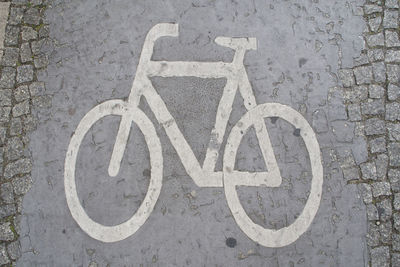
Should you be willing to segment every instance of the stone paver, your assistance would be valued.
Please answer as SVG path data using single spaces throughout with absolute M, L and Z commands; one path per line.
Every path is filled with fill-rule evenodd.
M 32 161 L 28 152 L 29 134 L 35 127 L 34 119 L 32 113 L 32 99 L 29 88 L 30 85 L 33 91 L 39 91 L 37 84 L 42 84 L 35 79 L 38 69 L 46 67 L 45 62 L 40 61 L 41 64 L 32 65 L 36 57 L 32 57 L 31 48 L 31 42 L 47 37 L 46 33 L 39 38 L 40 29 L 44 27 L 43 15 L 46 5 L 42 0 L 38 1 L 20 1 L 0 2 L 0 141 L 1 145 L 0 150 L 1 161 L 0 198 L 0 265 L 9 264 L 14 265 L 22 254 L 21 245 L 20 218 L 22 211 L 22 197 L 30 188 L 33 182 L 30 175 L 32 166 Z
M 1 63 L 2 59 L 4 47 L 5 27 L 6 28 L 7 21 L 9 10 L 10 3 L 6 2 L 0 2 L 0 61 Z
M 364 201 L 367 206 L 368 217 L 372 220 L 374 225 L 382 225 L 390 222 L 385 231 L 385 238 L 382 239 L 383 232 L 374 227 L 370 227 L 367 233 L 371 266 L 397 266 L 399 262 L 398 251 L 400 250 L 398 232 L 400 228 L 400 217 L 398 211 L 400 207 L 400 201 L 398 193 L 400 189 L 400 174 L 398 168 L 400 164 L 400 143 L 399 132 L 400 128 L 399 115 L 400 106 L 398 99 L 400 93 L 399 86 L 399 67 L 400 53 L 396 50 L 399 45 L 398 31 L 393 30 L 398 28 L 399 6 L 397 0 L 388 0 L 383 3 L 379 1 L 371 1 L 364 6 L 364 14 L 370 31 L 364 33 L 365 41 L 367 45 L 367 54 L 374 55 L 361 67 L 355 66 L 354 71 L 358 71 L 361 80 L 370 87 L 369 99 L 359 98 L 361 105 L 362 121 L 368 145 L 368 156 L 365 163 L 359 164 L 364 179 L 359 186 Z M 378 47 L 384 47 L 384 55 L 375 56 Z M 377 70 L 373 72 L 373 77 L 369 76 L 367 71 L 371 66 Z M 354 105 L 351 101 L 346 103 L 349 111 L 354 109 Z M 375 175 L 375 169 L 381 168 L 380 175 Z M 352 85 L 347 86 L 356 93 L 357 89 Z M 380 65 L 381 72 L 376 69 Z M 389 221 L 393 219 L 393 224 Z
M 68 1 L 16 0 L 0 3 L 0 41 L 1 37 L 1 18 L 8 18 L 0 48 L 0 130 L 0 264 L 64 266 L 117 266 L 125 264 L 148 266 L 210 266 L 396 266 L 400 264 L 400 82 L 399 0 L 331 1 L 253 1 L 254 4 L 226 1 L 121 1 L 117 4 L 109 1 Z M 146 33 L 155 23 L 175 21 L 180 24 L 179 38 L 166 38 L 156 43 L 153 60 L 231 61 L 232 52 L 213 43 L 215 36 L 253 36 L 258 38 L 258 50 L 246 53 L 245 66 L 258 103 L 277 102 L 289 105 L 303 115 L 316 132 L 324 165 L 324 181 L 321 205 L 311 226 L 294 244 L 281 248 L 269 248 L 258 245 L 247 237 L 236 224 L 226 203 L 223 188 L 198 188 L 181 165 L 174 149 L 144 100 L 140 106 L 155 126 L 163 147 L 164 167 L 161 195 L 150 218 L 137 233 L 121 242 L 105 244 L 89 237 L 72 218 L 65 201 L 63 178 L 64 160 L 69 141 L 82 117 L 94 106 L 107 100 L 128 97 Z M 110 178 L 106 172 L 118 125 L 115 119 L 106 117 L 93 126 L 83 141 L 77 164 L 77 184 L 79 198 L 89 217 L 106 225 L 115 225 L 131 217 L 143 199 L 151 173 L 143 135 L 133 126 L 119 176 Z M 309 162 L 304 145 L 295 138 L 300 134 L 283 120 L 271 118 L 267 125 L 284 181 L 280 189 L 237 187 L 241 203 L 251 219 L 265 228 L 277 229 L 286 226 L 299 216 L 309 192 Z M 224 80 L 204 80 L 193 77 L 167 79 L 156 77 L 151 79 L 201 163 L 204 157 Z M 249 132 L 242 142 L 236 164 L 238 169 L 252 171 L 265 168 L 254 134 Z M 227 132 L 245 112 L 241 98 L 237 96 Z M 222 160 L 216 168 L 222 168 Z
M 367 213 L 354 182 L 363 179 L 359 165 L 368 153 L 359 123 L 365 116 L 384 115 L 385 109 L 381 98 L 385 88 L 367 86 L 375 76 L 385 77 L 386 63 L 364 66 L 370 57 L 384 57 L 385 53 L 364 54 L 356 60 L 363 63 L 355 70 L 352 57 L 360 55 L 363 45 L 360 37 L 365 25 L 362 14 L 353 15 L 361 7 L 354 1 L 336 1 L 333 5 L 316 1 L 303 1 L 299 4 L 289 1 L 255 1 L 253 7 L 244 2 L 218 1 L 189 2 L 185 1 L 148 1 L 138 4 L 131 1 L 122 1 L 117 4 L 101 0 L 92 2 L 79 1 L 73 2 L 55 1 L 46 10 L 49 27 L 37 33 L 23 27 L 14 30 L 21 34 L 20 58 L 22 66 L 29 65 L 38 68 L 48 63 L 47 71 L 31 76 L 28 67 L 16 68 L 16 100 L 9 114 L 18 133 L 18 124 L 30 111 L 37 115 L 40 123 L 30 139 L 33 157 L 31 175 L 25 173 L 25 168 L 12 166 L 7 169 L 8 176 L 19 171 L 18 177 L 30 177 L 34 183 L 24 197 L 20 239 L 22 254 L 17 264 L 30 266 L 39 262 L 92 266 L 133 264 L 169 266 L 201 265 L 234 266 L 348 265 L 354 266 L 368 260 L 366 249 Z M 157 22 L 174 21 L 180 24 L 179 38 L 160 38 L 154 49 L 154 60 L 232 61 L 232 51 L 216 45 L 213 40 L 218 36 L 255 36 L 258 41 L 258 50 L 245 54 L 246 69 L 258 103 L 280 102 L 300 112 L 313 127 L 320 142 L 324 165 L 324 182 L 321 206 L 309 230 L 291 245 L 277 249 L 260 246 L 246 236 L 236 224 L 226 203 L 223 188 L 201 188 L 196 186 L 181 165 L 174 149 L 154 117 L 150 118 L 156 127 L 164 150 L 164 173 L 160 197 L 151 216 L 137 232 L 123 241 L 108 246 L 91 238 L 76 225 L 66 206 L 63 185 L 63 164 L 68 143 L 80 120 L 93 107 L 106 100 L 126 97 L 130 90 L 145 36 Z M 93 138 L 84 140 L 76 171 L 79 196 L 90 217 L 103 224 L 115 225 L 131 217 L 141 202 L 151 173 L 143 140 L 139 132 L 133 128 L 120 173 L 110 180 L 105 169 L 114 140 L 117 121 L 105 118 L 104 122 L 95 125 L 90 134 Z M 281 119 L 270 118 L 267 124 L 285 182 L 279 189 L 238 187 L 242 205 L 252 220 L 266 228 L 278 229 L 293 221 L 303 209 L 310 183 L 309 164 L 305 149 L 298 140 L 299 132 Z M 221 79 L 176 78 L 166 79 L 157 77 L 151 80 L 198 159 L 202 163 L 225 80 Z M 262 170 L 264 165 L 252 131 L 243 142 L 243 148 L 237 158 L 237 169 Z M 373 205 L 374 216 L 385 220 L 378 229 L 380 240 L 387 240 L 390 235 L 389 204 L 384 201 L 379 205 Z M 239 95 L 235 101 L 227 132 L 245 112 Z M 370 189 L 371 198 L 387 196 L 387 184 Z M 25 100 L 36 106 L 49 106 L 46 92 L 52 96 L 52 106 L 36 113 L 34 107 L 28 110 Z M 383 169 L 376 161 L 373 181 L 381 181 Z M 25 85 L 33 78 L 45 82 L 45 91 L 42 86 L 28 85 L 30 100 Z M 376 138 L 373 150 L 375 154 L 382 153 L 382 140 Z M 346 110 L 346 98 L 354 99 L 352 114 Z M 347 86 L 358 86 L 358 94 L 348 95 Z M 15 179 L 21 187 L 15 196 L 29 189 L 23 182 Z M 372 39 L 376 48 L 383 47 L 385 40 Z M 62 252 L 56 250 L 62 243 L 70 247 Z M 29 11 L 29 21 L 34 24 L 35 12 Z M 336 74 L 342 68 L 347 70 L 338 74 L 344 82 L 343 87 Z M 146 104 L 142 103 L 145 114 L 151 114 Z M 50 31 L 50 39 L 40 37 Z M 375 100 L 366 105 L 369 96 Z M 382 36 L 378 26 L 376 33 Z

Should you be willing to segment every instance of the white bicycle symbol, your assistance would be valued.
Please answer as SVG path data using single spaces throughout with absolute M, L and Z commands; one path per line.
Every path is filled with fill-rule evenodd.
M 320 154 L 320 149 L 314 132 L 303 116 L 288 106 L 276 103 L 268 103 L 257 105 L 243 62 L 246 50 L 257 49 L 256 38 L 242 38 L 216 37 L 215 43 L 233 49 L 235 53 L 232 62 L 223 62 L 151 61 L 155 41 L 162 36 L 178 37 L 178 24 L 162 23 L 155 26 L 147 33 L 128 101 L 118 99 L 106 101 L 94 107 L 83 117 L 70 141 L 65 161 L 64 181 L 67 201 L 72 216 L 81 228 L 92 238 L 105 242 L 114 242 L 122 240 L 134 234 L 145 222 L 153 210 L 161 191 L 163 170 L 163 159 L 160 141 L 150 120 L 138 107 L 140 99 L 144 95 L 158 122 L 163 126 L 185 169 L 198 187 L 224 187 L 227 202 L 236 222 L 243 232 L 254 241 L 266 247 L 282 247 L 296 241 L 309 227 L 317 212 L 321 197 L 323 178 L 323 169 Z M 75 169 L 78 152 L 82 141 L 89 129 L 99 120 L 107 115 L 119 115 L 121 119 L 108 170 L 110 176 L 117 176 L 133 121 L 143 133 L 150 154 L 151 176 L 147 193 L 136 213 L 128 220 L 116 226 L 106 226 L 93 221 L 84 210 L 78 198 L 75 180 Z M 288 226 L 277 230 L 264 228 L 251 220 L 242 207 L 235 186 L 258 186 L 279 187 L 282 180 L 264 120 L 267 117 L 280 117 L 299 129 L 309 154 L 312 176 L 311 189 L 304 209 L 295 221 Z M 217 111 L 215 125 L 213 129 L 203 165 L 201 166 L 160 96 L 152 85 L 149 78 L 154 76 L 163 77 L 193 76 L 203 78 L 220 78 L 225 77 L 227 81 Z M 251 125 L 255 128 L 257 137 L 268 172 L 246 172 L 234 170 L 236 155 L 241 140 Z M 219 172 L 214 171 L 222 141 L 226 131 L 227 124 L 237 90 L 239 90 L 248 111 L 234 126 L 228 137 L 223 158 L 223 171 Z

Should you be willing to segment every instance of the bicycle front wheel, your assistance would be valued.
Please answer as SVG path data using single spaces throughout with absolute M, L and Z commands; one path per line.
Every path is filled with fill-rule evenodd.
M 295 110 L 288 106 L 277 103 L 265 103 L 257 106 L 245 114 L 233 128 L 229 136 L 225 150 L 223 164 L 223 177 L 225 193 L 227 201 L 236 222 L 244 233 L 254 241 L 266 247 L 282 247 L 290 244 L 297 240 L 308 228 L 313 220 L 317 212 L 321 198 L 323 179 L 323 170 L 319 145 L 313 130 L 304 117 Z M 243 186 L 235 176 L 238 171 L 234 171 L 237 150 L 243 137 L 248 129 L 260 121 L 268 117 L 279 117 L 292 124 L 295 128 L 300 129 L 300 134 L 303 139 L 309 154 L 310 160 L 312 177 L 310 194 L 303 210 L 299 216 L 293 223 L 286 227 L 277 230 L 265 228 L 253 222 L 244 209 L 240 201 L 236 190 L 236 186 Z
M 124 239 L 134 234 L 145 222 L 153 210 L 160 193 L 162 184 L 163 164 L 161 145 L 153 125 L 146 115 L 140 109 L 130 107 L 125 101 L 119 100 L 110 100 L 96 106 L 92 109 L 83 117 L 71 138 L 65 160 L 64 179 L 65 192 L 68 206 L 73 218 L 86 233 L 93 238 L 103 242 L 116 242 Z M 83 208 L 79 200 L 75 180 L 75 172 L 76 162 L 80 146 L 86 134 L 95 123 L 102 118 L 109 115 L 127 116 L 130 118 L 129 123 L 135 122 L 144 136 L 150 156 L 151 174 L 148 191 L 143 201 L 133 216 L 126 221 L 118 225 L 112 226 L 106 226 L 96 222 L 89 217 Z

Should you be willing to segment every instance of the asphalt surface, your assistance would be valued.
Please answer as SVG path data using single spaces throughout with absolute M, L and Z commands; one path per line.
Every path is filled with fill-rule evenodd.
M 49 25 L 50 35 L 42 38 L 41 53 L 47 57 L 46 65 L 34 60 L 34 81 L 44 82 L 46 90 L 40 94 L 51 99 L 51 106 L 44 103 L 35 106 L 36 97 L 31 89 L 31 109 L 38 122 L 37 129 L 29 135 L 29 153 L 24 154 L 32 160 L 31 174 L 32 184 L 16 214 L 19 222 L 18 237 L 21 252 L 18 260 L 11 257 L 7 242 L 8 258 L 21 266 L 367 266 L 396 266 L 398 258 L 395 240 L 398 236 L 396 198 L 398 180 L 392 179 L 397 169 L 397 136 L 387 137 L 386 123 L 396 125 L 396 87 L 398 80 L 388 71 L 399 63 L 396 52 L 379 59 L 379 49 L 391 46 L 382 40 L 398 29 L 397 2 L 369 3 L 362 1 L 230 1 L 149 1 L 143 2 L 123 0 L 117 2 L 99 1 L 53 1 L 47 4 L 42 23 Z M 101 242 L 113 236 L 105 229 L 97 239 L 73 213 L 78 209 L 66 200 L 71 196 L 64 184 L 70 166 L 67 162 L 70 142 L 79 132 L 84 116 L 98 105 L 113 99 L 128 100 L 147 33 L 158 23 L 179 23 L 179 36 L 161 38 L 155 42 L 151 59 L 157 61 L 232 62 L 234 51 L 213 42 L 217 36 L 257 38 L 258 48 L 245 53 L 244 64 L 257 104 L 280 103 L 298 112 L 312 128 L 319 146 L 323 169 L 322 196 L 307 202 L 313 189 L 313 162 L 303 131 L 276 115 L 264 119 L 282 179 L 279 187 L 236 186 L 240 202 L 252 223 L 266 229 L 284 229 L 296 221 L 309 203 L 319 208 L 306 231 L 289 244 L 281 246 L 265 245 L 248 235 L 232 212 L 223 187 L 199 187 L 188 173 L 195 170 L 183 164 L 174 146 L 184 146 L 183 141 L 172 143 L 165 129 L 171 121 L 160 122 L 159 116 L 151 107 L 152 97 L 140 99 L 139 107 L 149 119 L 161 144 L 163 164 L 161 186 L 157 202 L 146 221 L 134 224 L 138 230 L 116 242 Z M 109 176 L 108 168 L 122 118 L 117 114 L 99 119 L 85 134 L 79 148 L 73 173 L 80 205 L 91 220 L 105 226 L 119 225 L 131 218 L 144 202 L 147 207 L 146 193 L 152 182 L 155 166 L 148 141 L 135 122 L 130 129 L 119 172 L 115 177 Z M 200 164 L 205 160 L 208 145 L 216 137 L 212 133 L 227 78 L 174 77 L 166 78 L 155 75 L 150 80 Z M 254 127 L 242 137 L 233 169 L 252 173 L 272 170 L 265 164 Z M 229 133 L 247 111 L 241 94 L 237 92 L 233 102 L 232 113 L 228 113 L 226 131 L 221 140 L 215 171 L 225 171 L 223 156 Z M 5 166 L 19 159 L 7 153 Z M 378 74 L 381 64 L 385 67 L 382 79 Z M 28 39 L 31 49 L 34 54 L 34 41 Z M 25 75 L 18 76 L 23 85 Z M 280 116 L 294 117 L 288 112 Z M 383 132 L 379 127 L 382 118 Z M 159 140 L 153 136 L 150 141 Z

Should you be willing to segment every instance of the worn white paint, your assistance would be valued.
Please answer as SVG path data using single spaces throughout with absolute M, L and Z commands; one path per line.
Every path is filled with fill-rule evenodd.
M 7 23 L 8 16 L 10 3 L 8 2 L 0 2 L 0 61 L 1 63 L 3 53 L 4 45 L 5 32 L 5 28 Z
M 321 161 L 319 145 L 314 132 L 308 123 L 301 114 L 288 106 L 276 103 L 262 104 L 247 112 L 233 128 L 229 136 L 226 147 L 223 160 L 224 170 L 224 185 L 226 198 L 233 215 L 240 228 L 254 241 L 266 247 L 280 247 L 285 246 L 295 241 L 307 230 L 315 216 L 319 206 L 322 191 L 323 175 L 323 169 Z M 292 124 L 295 128 L 300 129 L 300 134 L 304 141 L 310 157 L 312 176 L 311 188 L 309 196 L 305 206 L 301 214 L 293 223 L 288 226 L 278 230 L 266 229 L 255 223 L 248 217 L 240 202 L 235 186 L 243 185 L 252 186 L 265 185 L 273 187 L 278 185 L 276 176 L 272 175 L 261 176 L 254 179 L 246 178 L 242 175 L 238 176 L 236 171 L 233 170 L 235 164 L 236 154 L 241 140 L 243 136 L 249 128 L 259 122 L 261 118 L 267 117 L 278 117 L 283 119 Z M 260 131 L 256 127 L 256 132 Z
M 163 164 L 161 145 L 153 125 L 143 112 L 137 108 L 130 106 L 127 102 L 120 100 L 110 100 L 96 106 L 86 114 L 80 122 L 74 134 L 71 139 L 65 161 L 64 180 L 67 202 L 72 215 L 81 228 L 89 235 L 94 238 L 104 242 L 116 242 L 124 239 L 135 233 L 146 220 L 152 211 L 160 193 L 162 184 Z M 151 176 L 148 190 L 144 200 L 134 215 L 128 220 L 116 226 L 104 226 L 92 220 L 84 210 L 79 200 L 76 187 L 75 176 L 75 169 L 77 157 L 81 143 L 85 135 L 96 122 L 107 115 L 129 116 L 130 123 L 135 122 L 143 134 L 149 150 L 151 169 Z
M 322 167 L 319 146 L 313 131 L 305 119 L 292 108 L 279 104 L 267 104 L 257 105 L 243 62 L 246 51 L 257 48 L 256 38 L 243 38 L 217 37 L 215 43 L 236 50 L 232 62 L 186 62 L 152 61 L 151 57 L 155 41 L 162 36 L 178 36 L 178 24 L 161 23 L 154 26 L 147 34 L 128 101 L 118 100 L 111 100 L 98 105 L 88 112 L 81 121 L 71 139 L 65 162 L 65 187 L 68 206 L 74 219 L 89 236 L 104 242 L 115 242 L 125 239 L 137 231 L 150 215 L 159 196 L 162 184 L 162 176 L 163 160 L 160 142 L 152 124 L 143 112 L 138 109 L 140 98 L 145 97 L 157 120 L 164 128 L 186 171 L 199 187 L 225 187 L 228 204 L 240 228 L 254 241 L 264 246 L 275 247 L 285 246 L 293 242 L 308 228 L 318 209 L 322 191 Z M 108 170 L 110 176 L 117 176 L 126 146 L 132 122 L 138 125 L 144 136 L 150 152 L 151 176 L 148 193 L 137 212 L 126 222 L 113 226 L 105 226 L 93 221 L 86 213 L 80 203 L 77 193 L 75 179 L 75 166 L 80 145 L 85 135 L 96 121 L 107 115 L 120 115 L 121 119 Z M 282 118 L 301 130 L 301 134 L 310 155 L 313 178 L 309 199 L 302 213 L 296 221 L 288 227 L 277 230 L 266 229 L 252 222 L 243 209 L 236 192 L 236 186 L 258 186 L 279 187 L 282 180 L 272 147 L 264 119 L 271 116 Z M 160 96 L 153 87 L 149 78 L 154 76 L 169 77 L 193 76 L 203 78 L 228 78 L 217 111 L 215 125 L 213 129 L 203 165 L 201 166 Z M 244 132 L 251 126 L 255 126 L 256 134 L 265 161 L 269 172 L 244 172 L 234 170 L 236 153 Z M 233 100 L 238 89 L 248 111 L 235 126 L 228 138 L 223 161 L 223 172 L 216 172 L 215 167 L 218 157 L 218 152 L 225 135 L 227 123 L 232 110 Z

